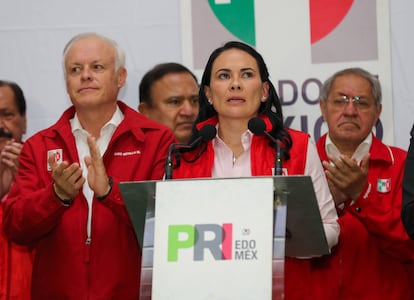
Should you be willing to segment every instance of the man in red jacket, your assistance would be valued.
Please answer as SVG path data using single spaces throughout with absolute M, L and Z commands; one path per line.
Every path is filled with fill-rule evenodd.
M 22 146 L 22 138 L 26 131 L 26 101 L 22 90 L 17 83 L 0 80 L 0 200 L 4 199 L 7 195 L 17 170 L 18 164 L 18 158 L 21 152 Z M 2 219 L 3 212 L 2 205 L 0 205 L 0 300 L 16 299 L 23 300 L 30 300 L 30 285 L 33 255 L 31 250 L 23 246 L 17 245 L 8 239 L 3 232 Z
M 14 184 L 5 203 L 4 226 L 7 235 L 18 243 L 35 246 L 35 257 L 32 280 L 32 299 L 139 299 L 141 252 L 118 186 L 119 182 L 163 179 L 164 165 L 169 145 L 174 141 L 173 132 L 166 127 L 148 119 L 117 99 L 119 90 L 125 83 L 127 72 L 125 68 L 125 55 L 115 41 L 94 33 L 84 33 L 76 36 L 69 41 L 63 51 L 64 71 L 67 92 L 73 105 L 67 109 L 54 125 L 39 132 L 25 142 L 21 154 L 19 167 Z
M 317 143 L 318 151 L 324 166 L 330 189 L 336 205 L 341 228 L 340 241 L 330 257 L 326 257 L 330 284 L 331 299 L 413 299 L 407 269 L 405 264 L 414 258 L 414 245 L 405 231 L 400 217 L 401 205 L 401 188 L 404 162 L 406 158 L 406 152 L 398 148 L 385 145 L 373 135 L 372 129 L 376 124 L 381 114 L 381 88 L 377 77 L 360 68 L 353 68 L 340 71 L 326 80 L 322 88 L 320 106 L 323 117 L 328 126 L 328 133 L 321 137 Z

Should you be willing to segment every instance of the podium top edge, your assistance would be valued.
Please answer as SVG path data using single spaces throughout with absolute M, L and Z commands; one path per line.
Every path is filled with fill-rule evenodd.
M 239 179 L 244 180 L 252 180 L 270 178 L 307 178 L 311 179 L 311 176 L 307 175 L 291 175 L 287 176 L 278 175 L 274 176 L 259 176 L 237 177 L 223 177 L 215 178 L 211 177 L 195 178 L 183 178 L 168 180 L 163 179 L 159 180 L 154 180 L 132 181 L 121 181 L 120 184 L 125 185 L 123 184 L 142 183 L 149 183 L 168 182 L 189 181 L 198 181 L 219 180 L 235 180 Z

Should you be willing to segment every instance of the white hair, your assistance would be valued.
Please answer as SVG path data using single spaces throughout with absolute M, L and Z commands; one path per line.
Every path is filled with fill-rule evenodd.
M 76 42 L 83 39 L 93 37 L 97 38 L 107 43 L 113 47 L 115 51 L 115 69 L 118 70 L 122 67 L 125 67 L 125 52 L 119 46 L 116 41 L 113 40 L 107 37 L 97 33 L 91 32 L 85 32 L 87 33 L 82 33 L 77 35 L 70 39 L 68 43 L 65 46 L 63 52 L 63 61 L 62 59 L 63 71 L 66 78 L 66 70 L 65 63 L 67 55 L 69 51 L 75 42 Z

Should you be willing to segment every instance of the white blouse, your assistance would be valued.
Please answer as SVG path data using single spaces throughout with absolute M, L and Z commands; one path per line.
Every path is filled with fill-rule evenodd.
M 328 186 L 324 171 L 314 143 L 311 139 L 308 144 L 306 164 L 304 174 L 311 177 L 313 184 L 328 244 L 330 249 L 338 243 L 340 228 L 337 222 L 338 217 L 336 211 L 334 202 Z M 253 134 L 248 130 L 241 136 L 244 152 L 235 160 L 232 151 L 220 138 L 218 135 L 213 139 L 213 145 L 215 153 L 214 163 L 212 173 L 212 178 L 235 177 L 245 177 L 252 176 L 251 172 L 250 151 L 251 142 Z

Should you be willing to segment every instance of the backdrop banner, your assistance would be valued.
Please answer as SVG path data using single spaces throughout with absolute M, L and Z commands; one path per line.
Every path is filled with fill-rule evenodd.
M 359 66 L 378 76 L 382 84 L 383 104 L 381 119 L 374 131 L 378 137 L 387 143 L 393 144 L 393 110 L 391 69 L 389 1 L 360 1 L 298 0 L 286 5 L 286 1 L 281 0 L 265 1 L 242 0 L 200 1 L 182 0 L 182 19 L 183 53 L 185 63 L 201 73 L 210 53 L 229 40 L 239 40 L 254 46 L 262 54 L 269 69 L 271 79 L 277 90 L 283 106 L 284 122 L 286 126 L 307 132 L 316 140 L 328 130 L 321 117 L 319 105 L 319 95 L 322 84 L 330 75 L 344 68 Z

